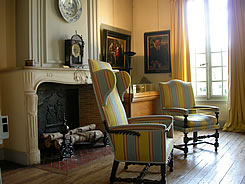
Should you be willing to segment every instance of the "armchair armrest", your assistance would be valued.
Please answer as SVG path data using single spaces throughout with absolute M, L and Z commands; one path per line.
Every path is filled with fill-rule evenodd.
M 151 116 L 146 116 L 134 117 L 128 118 L 128 122 L 129 124 L 138 123 L 162 123 L 167 122 L 169 123 L 173 121 L 173 117 L 169 115 L 149 115 Z
M 172 108 L 163 108 L 162 111 L 165 112 L 174 113 L 178 113 L 182 115 L 188 115 L 189 114 L 189 110 L 184 108 L 174 107 L 170 107 Z
M 111 127 L 110 130 L 115 131 L 122 131 L 120 130 L 127 131 L 143 131 L 148 130 L 146 131 L 153 130 L 158 130 L 162 131 L 169 132 L 172 127 L 172 122 L 168 127 L 164 124 L 157 124 L 147 123 L 144 123 L 140 124 L 134 124 L 122 125 Z
M 219 107 L 213 106 L 202 105 L 200 106 L 194 106 L 193 109 L 207 110 L 208 111 L 219 112 Z
M 107 132 L 111 134 L 123 134 L 136 136 L 140 136 L 141 135 L 137 132 L 130 130 L 126 130 L 125 128 L 121 129 L 117 129 L 109 128 L 107 125 L 106 120 L 104 120 L 104 125 Z M 123 126 L 125 126 L 124 124 Z
M 153 115 L 149 116 L 145 116 L 137 117 L 128 118 L 128 122 L 130 127 L 137 126 L 139 129 L 142 125 L 143 126 L 148 129 L 155 130 L 160 128 L 161 129 L 165 128 L 164 129 L 165 132 L 168 132 L 168 137 L 173 137 L 173 117 L 168 115 Z

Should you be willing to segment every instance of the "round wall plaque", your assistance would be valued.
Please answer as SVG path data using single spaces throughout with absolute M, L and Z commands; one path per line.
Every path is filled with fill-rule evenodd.
M 82 5 L 81 0 L 59 0 L 58 3 L 59 9 L 62 16 L 66 21 L 70 23 L 75 22 L 79 19 L 82 13 Z

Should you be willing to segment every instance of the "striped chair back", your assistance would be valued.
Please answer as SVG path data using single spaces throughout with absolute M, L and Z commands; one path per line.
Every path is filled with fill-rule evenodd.
M 125 76 L 120 75 L 120 71 L 118 75 L 113 73 L 110 63 L 102 62 L 94 60 L 89 60 L 89 64 L 91 76 L 92 77 L 93 87 L 100 112 L 103 121 L 106 120 L 108 127 L 109 127 L 128 124 L 127 116 L 126 115 L 121 99 L 122 98 L 124 93 L 122 89 L 125 85 L 124 84 L 129 82 L 130 84 L 130 79 L 129 74 L 127 77 L 127 73 Z M 117 87 L 119 88 L 121 89 L 117 89 Z
M 184 82 L 180 80 L 172 80 L 166 83 L 160 82 L 159 85 L 160 93 L 160 97 L 161 107 L 174 107 L 187 108 L 191 108 L 196 105 L 195 104 L 194 95 L 192 86 L 190 82 Z

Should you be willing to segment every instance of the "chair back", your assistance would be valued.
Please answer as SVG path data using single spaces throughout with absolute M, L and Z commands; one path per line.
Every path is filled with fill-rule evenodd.
M 190 82 L 184 82 L 180 80 L 170 80 L 170 81 L 166 83 L 162 82 L 159 83 L 160 97 L 160 98 L 161 107 L 167 107 L 165 108 L 171 107 L 190 108 L 191 108 L 196 105 L 195 104 L 194 95 L 192 86 Z
M 121 98 L 123 99 L 123 95 L 127 87 L 130 83 L 130 76 L 127 74 L 122 75 L 121 72 L 114 73 L 110 64 L 109 63 L 93 60 L 89 60 L 89 64 L 91 76 L 92 77 L 93 87 L 97 102 L 101 116 L 102 120 L 106 120 L 108 128 L 109 127 L 128 124 L 127 116 L 126 115 L 125 110 L 122 103 Z

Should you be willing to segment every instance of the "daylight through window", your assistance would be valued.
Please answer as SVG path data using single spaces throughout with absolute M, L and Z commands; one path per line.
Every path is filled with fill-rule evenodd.
M 192 83 L 194 91 L 196 97 L 202 99 L 226 99 L 228 91 L 227 80 L 228 82 L 228 21 L 227 4 L 227 0 L 189 0 L 187 6 L 187 15 L 188 31 L 190 50 L 191 72 Z

